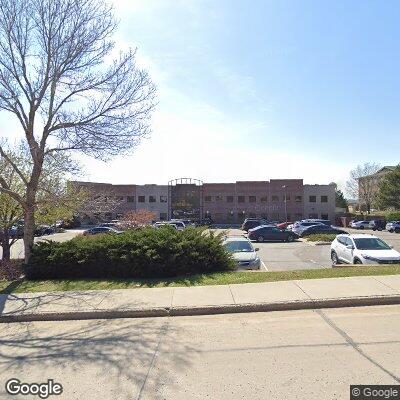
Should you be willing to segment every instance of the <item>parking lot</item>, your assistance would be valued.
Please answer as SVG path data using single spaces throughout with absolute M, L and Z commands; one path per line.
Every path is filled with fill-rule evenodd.
M 316 245 L 299 240 L 291 243 L 274 242 L 254 243 L 254 246 L 259 248 L 259 256 L 262 262 L 262 271 L 277 271 L 307 269 L 314 269 L 331 268 L 330 249 L 330 245 Z M 400 234 L 392 233 L 384 231 L 358 230 L 345 228 L 350 233 L 363 233 L 374 234 L 393 246 L 396 250 L 400 251 Z M 50 239 L 48 240 L 65 241 L 71 239 L 82 232 L 82 230 L 69 230 L 65 232 L 36 238 L 35 241 Z M 12 258 L 23 258 L 23 240 L 19 240 L 12 248 Z M 246 233 L 238 229 L 230 229 L 225 231 L 229 235 L 242 235 Z M 222 230 L 215 230 L 219 232 Z
M 307 269 L 316 269 L 331 268 L 330 249 L 330 245 L 316 245 L 299 240 L 291 243 L 273 242 L 254 243 L 254 246 L 259 248 L 259 256 L 262 262 L 262 270 L 277 271 Z M 373 234 L 387 242 L 388 244 L 393 246 L 396 250 L 400 251 L 400 234 L 392 233 L 384 231 L 361 230 L 349 229 L 345 229 L 350 233 L 362 233 Z M 238 229 L 232 229 L 227 231 L 228 235 L 242 235 L 246 233 Z

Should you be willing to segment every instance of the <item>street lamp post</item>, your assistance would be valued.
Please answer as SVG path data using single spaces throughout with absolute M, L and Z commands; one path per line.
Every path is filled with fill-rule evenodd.
M 286 188 L 288 186 L 284 185 L 282 187 L 284 190 L 284 197 L 285 213 L 285 222 L 287 222 L 287 203 Z

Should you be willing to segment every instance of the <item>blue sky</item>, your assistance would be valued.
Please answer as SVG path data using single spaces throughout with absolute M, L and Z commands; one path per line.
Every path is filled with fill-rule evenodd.
M 159 105 L 154 115 L 152 136 L 144 141 L 129 157 L 118 158 L 106 164 L 85 158 L 85 179 L 123 183 L 165 183 L 170 179 L 187 176 L 213 182 L 278 178 L 303 178 L 308 183 L 326 183 L 336 181 L 343 185 L 351 168 L 368 161 L 391 165 L 399 163 L 400 81 L 400 2 L 396 1 L 217 0 L 114 0 L 116 13 L 121 22 L 116 37 L 118 50 L 137 46 L 139 63 L 149 71 L 158 88 Z

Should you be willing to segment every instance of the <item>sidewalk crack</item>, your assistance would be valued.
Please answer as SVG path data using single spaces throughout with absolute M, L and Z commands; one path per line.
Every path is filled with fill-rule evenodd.
M 318 314 L 323 320 L 343 338 L 346 342 L 348 344 L 360 355 L 372 364 L 388 375 L 398 383 L 400 383 L 400 377 L 399 377 L 387 369 L 383 366 L 377 361 L 367 354 L 360 348 L 359 344 L 354 341 L 348 334 L 336 325 L 334 321 L 327 316 L 321 309 L 317 309 L 313 311 Z
M 370 276 L 374 279 L 381 284 L 392 290 L 396 293 L 398 294 L 399 292 L 398 290 L 393 287 L 392 287 L 389 285 L 381 281 L 376 277 L 374 276 Z
M 233 304 L 237 305 L 235 304 L 237 304 L 234 297 L 231 287 L 231 285 L 228 285 L 230 292 L 233 302 Z

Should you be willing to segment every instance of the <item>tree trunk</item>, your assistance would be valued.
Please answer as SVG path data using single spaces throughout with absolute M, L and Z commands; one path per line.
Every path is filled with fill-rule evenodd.
M 32 249 L 34 242 L 35 223 L 34 210 L 34 204 L 29 202 L 25 210 L 24 219 L 24 242 L 25 260 L 25 264 L 29 263 L 31 257 Z
M 10 261 L 10 250 L 11 248 L 9 235 L 5 233 L 2 235 L 2 239 L 0 243 L 2 248 L 2 260 Z

